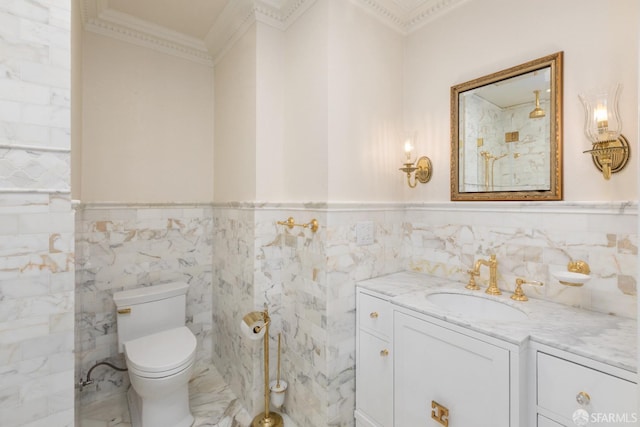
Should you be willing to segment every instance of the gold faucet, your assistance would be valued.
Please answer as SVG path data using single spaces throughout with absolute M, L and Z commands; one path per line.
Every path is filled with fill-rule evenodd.
M 476 261 L 473 270 L 469 270 L 470 277 L 469 284 L 465 287 L 468 289 L 473 289 L 471 290 L 479 289 L 475 282 L 475 276 L 478 276 L 481 266 L 484 265 L 489 267 L 489 285 L 485 292 L 491 295 L 501 295 L 502 293 L 497 285 L 497 263 L 496 255 L 491 255 L 489 260 L 480 259 Z

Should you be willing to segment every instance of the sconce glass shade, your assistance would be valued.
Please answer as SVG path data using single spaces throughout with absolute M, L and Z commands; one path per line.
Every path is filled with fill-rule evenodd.
M 413 150 L 414 152 L 417 136 L 416 132 L 405 132 L 403 138 L 403 146 L 405 157 L 404 163 L 409 164 L 414 163 L 414 155 Z
M 621 89 L 621 85 L 617 84 L 609 88 L 599 88 L 584 94 L 579 95 L 585 110 L 585 133 L 588 139 L 593 143 L 612 141 L 617 140 L 621 133 L 622 125 L 619 113 L 618 104 Z
M 592 148 L 584 152 L 591 154 L 595 166 L 601 171 L 606 180 L 610 179 L 612 173 L 617 173 L 625 167 L 629 158 L 629 144 L 625 137 L 621 134 L 622 126 L 618 107 L 621 85 L 619 84 L 607 89 L 597 89 L 588 93 L 579 95 L 585 110 L 585 134 L 592 144 Z

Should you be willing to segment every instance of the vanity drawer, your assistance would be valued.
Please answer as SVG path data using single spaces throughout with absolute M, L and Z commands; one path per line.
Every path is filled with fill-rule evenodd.
M 571 420 L 575 411 L 582 408 L 593 416 L 600 414 L 616 414 L 620 417 L 633 417 L 636 411 L 636 384 L 631 382 L 576 363 L 540 352 L 537 352 L 537 401 L 538 407 L 560 416 L 567 420 Z M 584 402 L 586 394 L 588 402 L 582 407 L 578 402 L 580 392 Z
M 359 327 L 381 335 L 385 337 L 390 337 L 392 332 L 392 311 L 389 303 L 382 299 L 360 292 L 358 295 L 358 310 Z

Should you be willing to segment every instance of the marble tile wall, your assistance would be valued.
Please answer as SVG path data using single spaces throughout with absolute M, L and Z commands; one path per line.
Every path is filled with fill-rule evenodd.
M 70 196 L 70 0 L 33 1 L 0 1 L 0 168 L 0 423 L 3 427 L 74 426 L 74 390 L 73 386 L 74 352 L 73 294 L 74 261 L 74 222 Z
M 260 383 L 256 373 L 261 372 L 262 348 L 258 342 L 242 339 L 240 328 L 241 319 L 248 312 L 262 308 L 262 304 L 256 301 L 254 289 L 255 235 L 254 210 L 240 207 L 228 208 L 213 207 L 213 243 L 212 282 L 212 312 L 213 316 L 212 345 L 213 363 L 234 392 L 241 400 L 249 412 L 253 414 L 258 412 Z
M 282 378 L 290 383 L 284 410 L 299 426 L 353 426 L 355 379 L 355 286 L 357 281 L 407 269 L 466 282 L 466 271 L 477 258 L 496 252 L 499 260 L 499 286 L 510 290 L 516 276 L 534 278 L 547 284 L 539 293 L 529 288 L 531 296 L 635 318 L 636 259 L 637 255 L 637 204 L 530 204 L 377 204 L 287 205 L 247 203 L 212 207 L 198 212 L 188 209 L 156 208 L 158 228 L 169 227 L 175 221 L 188 223 L 187 217 L 197 218 L 192 228 L 212 237 L 197 252 L 211 257 L 209 307 L 197 310 L 211 315 L 211 355 L 213 363 L 252 415 L 263 410 L 263 342 L 243 339 L 239 326 L 243 314 L 268 304 L 272 318 L 270 345 L 271 379 L 276 377 L 277 332 L 282 334 Z M 126 219 L 145 222 L 152 212 L 124 206 L 120 209 L 81 209 L 83 219 L 78 226 L 78 268 L 82 281 L 95 296 L 115 282 L 130 283 L 133 277 L 151 277 L 143 265 L 151 247 L 147 241 L 133 263 L 115 263 L 109 251 L 124 251 L 126 235 L 120 222 Z M 549 272 L 566 268 L 569 259 L 583 259 L 591 265 L 593 279 L 581 289 L 563 287 L 552 279 Z M 114 337 L 109 337 L 109 320 L 90 327 L 82 337 L 115 349 Z M 355 226 L 361 221 L 372 221 L 375 226 L 375 243 L 358 247 Z M 291 229 L 275 224 L 291 216 L 301 223 L 317 218 L 321 229 L 316 233 L 298 227 Z M 178 268 L 169 253 L 159 252 L 155 264 Z M 104 378 L 103 388 L 122 386 L 115 379 Z M 92 314 L 79 311 L 81 320 L 89 326 Z M 115 230 L 109 240 L 104 234 L 107 229 Z M 92 344 L 79 345 L 82 353 Z M 86 299 L 87 295 L 78 294 L 78 302 Z M 487 278 L 483 270 L 481 281 Z
M 220 300 L 236 301 L 248 311 L 268 301 L 273 319 L 271 343 L 271 378 L 275 376 L 274 368 L 277 331 L 283 334 L 282 377 L 290 383 L 284 410 L 301 426 L 353 426 L 355 378 L 355 285 L 357 281 L 401 270 L 410 269 L 465 282 L 465 272 L 478 257 L 496 253 L 499 260 L 499 286 L 510 290 L 517 275 L 544 281 L 547 287 L 538 292 L 530 290 L 530 296 L 635 318 L 637 237 L 637 205 L 621 203 L 487 204 L 442 204 L 417 205 L 384 204 L 313 206 L 244 205 L 214 208 L 217 264 L 214 268 L 214 284 L 218 279 L 225 293 Z M 238 326 L 234 325 L 242 315 L 242 310 L 224 311 L 227 303 L 221 301 L 214 331 L 221 324 L 226 335 L 214 344 L 214 365 L 224 364 L 227 382 L 241 377 L 241 386 L 235 389 L 257 413 L 261 408 L 262 367 L 255 363 L 263 357 L 259 346 L 247 352 L 246 342 L 238 341 Z M 568 288 L 554 281 L 549 272 L 565 269 L 570 259 L 583 259 L 591 265 L 593 279 L 581 289 Z M 356 224 L 361 221 L 374 221 L 376 231 L 374 245 L 356 245 Z M 293 215 L 297 222 L 308 222 L 313 216 L 320 220 L 320 230 L 315 234 L 300 228 L 288 229 L 275 223 Z M 253 364 L 246 354 L 253 354 Z M 480 281 L 487 279 L 484 271 Z
M 74 392 L 72 379 L 74 366 L 73 287 L 74 264 L 73 245 L 73 216 L 69 194 L 37 193 L 4 193 L 0 191 L 0 422 L 4 426 L 72 426 L 74 418 Z
M 330 208 L 327 217 L 327 309 L 327 337 L 326 350 L 327 378 L 326 423 L 321 425 L 346 427 L 354 425 L 353 414 L 355 407 L 355 303 L 355 286 L 358 281 L 403 270 L 405 262 L 405 253 L 403 247 L 403 229 L 404 207 L 397 206 L 344 207 Z M 375 225 L 375 243 L 368 245 L 358 246 L 356 242 L 356 227 L 359 221 L 373 221 Z
M 211 275 L 213 223 L 210 205 L 142 205 L 88 204 L 77 207 L 76 222 L 76 347 L 77 354 L 76 379 L 86 378 L 87 371 L 97 362 L 109 361 L 118 366 L 124 366 L 124 360 L 117 350 L 115 307 L 112 298 L 113 292 L 172 281 L 184 281 L 190 284 L 187 296 L 187 324 L 198 339 L 197 364 L 207 364 L 211 362 L 212 312 L 212 280 Z M 84 388 L 79 394 L 79 402 L 83 404 L 125 391 L 128 381 L 127 375 L 101 366 L 91 373 L 96 384 Z
M 328 340 L 328 315 L 327 310 L 328 286 L 326 270 L 326 210 L 308 206 L 300 210 L 277 209 L 273 210 L 260 210 L 256 216 L 258 226 L 256 255 L 259 263 L 256 267 L 257 287 L 262 296 L 273 305 L 275 318 L 271 348 L 277 352 L 277 332 L 282 333 L 282 379 L 288 382 L 289 391 L 285 403 L 287 413 L 300 425 L 326 425 L 326 405 L 328 390 L 327 344 Z M 297 223 L 307 223 L 313 219 L 317 220 L 320 226 L 317 232 L 300 227 L 289 228 L 276 223 L 293 216 Z M 273 364 L 270 377 L 275 380 L 277 374 Z M 278 358 L 271 358 L 275 363 Z
M 496 254 L 498 261 L 498 286 L 513 291 L 516 277 L 542 281 L 546 285 L 540 288 L 528 288 L 527 293 L 531 296 L 581 308 L 633 318 L 637 316 L 636 300 L 637 286 L 637 203 L 597 203 L 505 204 L 497 210 L 489 204 L 471 206 L 416 206 L 408 209 L 404 225 L 405 249 L 408 253 L 406 268 L 464 282 L 468 280 L 467 271 L 478 258 Z M 592 279 L 581 288 L 563 286 L 552 275 L 552 271 L 565 271 L 570 260 L 584 260 L 590 265 Z M 481 270 L 481 279 L 486 285 L 487 272 Z

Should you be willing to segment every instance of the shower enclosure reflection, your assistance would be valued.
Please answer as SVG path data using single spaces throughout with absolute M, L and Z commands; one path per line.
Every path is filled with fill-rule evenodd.
M 561 114 L 561 79 L 560 64 L 561 52 L 494 74 L 452 87 L 452 166 L 451 189 L 452 200 L 561 200 L 561 145 L 559 129 Z

